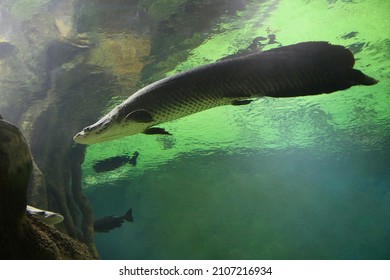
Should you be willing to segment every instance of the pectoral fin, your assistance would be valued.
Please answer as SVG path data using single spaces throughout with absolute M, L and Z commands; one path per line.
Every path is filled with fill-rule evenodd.
M 138 109 L 140 110 L 136 110 L 128 114 L 125 119 L 126 121 L 130 121 L 140 123 L 146 123 L 153 122 L 154 120 L 151 114 L 147 111 L 143 109 Z
M 145 129 L 143 133 L 145 134 L 152 135 L 157 134 L 168 135 L 172 135 L 172 134 L 165 130 L 165 129 L 157 127 L 153 127 Z

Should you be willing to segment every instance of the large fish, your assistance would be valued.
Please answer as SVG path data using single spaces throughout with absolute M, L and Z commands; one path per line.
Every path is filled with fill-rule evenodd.
M 151 84 L 139 90 L 105 116 L 95 123 L 85 128 L 74 136 L 75 141 L 82 144 L 92 144 L 115 139 L 139 133 L 152 134 L 170 134 L 163 129 L 153 126 L 214 107 L 224 105 L 244 105 L 261 96 L 280 97 L 290 97 L 312 95 L 347 89 L 356 85 L 373 85 L 378 81 L 353 68 L 355 60 L 351 51 L 342 46 L 332 45 L 326 42 L 304 42 L 237 58 L 225 60 L 203 66 L 171 76 Z

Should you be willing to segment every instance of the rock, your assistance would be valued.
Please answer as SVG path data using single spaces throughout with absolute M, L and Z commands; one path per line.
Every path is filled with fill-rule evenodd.
M 12 43 L 4 41 L 1 37 L 0 39 L 0 60 L 3 59 L 4 59 L 17 53 L 18 51 L 17 49 Z
M 99 43 L 96 47 L 92 49 L 86 63 L 97 66 L 100 69 L 106 69 L 115 76 L 119 85 L 126 89 L 126 96 L 128 93 L 127 91 L 132 89 L 136 91 L 137 84 L 139 81 L 141 72 L 145 65 L 146 58 L 150 53 L 150 40 L 147 36 L 143 36 L 135 33 L 126 33 L 113 36 L 110 34 L 99 34 Z
M 33 165 L 30 151 L 27 142 L 18 128 L 0 118 L 0 249 L 0 259 L 93 259 L 93 256 L 86 245 L 69 237 L 53 228 L 45 224 L 33 216 L 26 213 L 27 189 Z
M 0 193 L 0 224 L 7 223 L 11 225 L 19 225 L 24 217 L 27 198 L 27 189 L 30 175 L 32 168 L 32 158 L 26 141 L 17 127 L 3 120 L 0 120 L 0 172 L 1 176 Z
M 44 175 L 33 159 L 33 166 L 32 175 L 30 179 L 30 183 L 29 185 L 27 199 L 27 203 L 30 205 L 39 205 L 44 209 L 48 209 L 47 190 L 45 177 Z

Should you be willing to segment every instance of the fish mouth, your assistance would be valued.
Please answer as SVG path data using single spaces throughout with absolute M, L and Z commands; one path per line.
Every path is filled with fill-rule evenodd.
M 106 134 L 107 130 L 109 130 L 113 124 L 110 120 L 104 119 L 103 119 L 92 125 L 84 128 L 84 129 L 76 134 L 73 138 L 73 139 L 76 143 L 83 144 L 93 144 L 101 142 L 106 140 L 110 136 Z
M 83 131 L 77 133 L 73 138 L 74 141 L 79 144 L 83 144 L 85 145 L 98 143 L 104 141 L 102 138 L 97 135 L 92 135 L 87 133 Z
M 84 130 L 76 134 L 73 138 L 73 140 L 77 143 L 86 145 L 91 144 L 95 144 L 111 140 L 114 140 L 120 138 L 121 134 L 122 133 L 102 133 L 96 132 L 92 134 L 85 131 L 85 128 Z
M 73 137 L 73 139 L 76 143 L 83 144 L 87 144 L 91 141 L 85 141 L 88 135 L 83 131 L 82 131 L 78 133 Z

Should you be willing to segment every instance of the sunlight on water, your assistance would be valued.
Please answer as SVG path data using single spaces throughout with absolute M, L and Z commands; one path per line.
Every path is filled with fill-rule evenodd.
M 282 1 L 275 9 L 276 1 L 267 1 L 263 4 L 250 4 L 257 8 L 255 14 L 252 9 L 243 13 L 242 19 L 220 24 L 224 32 L 213 35 L 202 45 L 191 51 L 192 55 L 186 63 L 192 67 L 211 60 L 207 55 L 213 54 L 216 59 L 224 56 L 230 51 L 234 51 L 235 42 L 250 42 L 251 38 L 262 35 L 267 35 L 271 30 L 277 34 L 278 43 L 285 45 L 308 40 L 326 40 L 338 44 L 349 45 L 360 41 L 368 46 L 355 55 L 357 59 L 356 68 L 382 81 L 374 87 L 358 87 L 330 95 L 281 100 L 265 99 L 241 108 L 229 106 L 211 109 L 164 125 L 165 129 L 173 134 L 174 137 L 137 135 L 121 139 L 111 143 L 103 143 L 89 147 L 85 164 L 87 176 L 86 183 L 113 179 L 117 177 L 126 176 L 128 170 L 95 176 L 90 168 L 92 161 L 137 150 L 141 152 L 140 169 L 155 168 L 179 154 L 217 151 L 219 150 L 285 148 L 312 146 L 327 134 L 332 133 L 334 137 L 347 137 L 338 141 L 350 140 L 351 135 L 344 135 L 345 129 L 359 131 L 368 129 L 369 136 L 375 139 L 388 136 L 389 130 L 388 119 L 389 111 L 387 106 L 390 68 L 388 59 L 383 59 L 383 55 L 377 55 L 378 51 L 385 52 L 389 47 L 387 38 L 383 37 L 390 29 L 390 21 L 381 21 L 380 25 L 370 24 L 376 28 L 368 32 L 366 23 L 361 20 L 361 12 L 369 4 L 366 0 L 357 6 L 340 1 L 329 6 L 325 1 L 313 1 L 305 5 L 305 1 Z M 378 5 L 371 8 L 372 14 L 376 14 L 374 7 L 380 15 L 385 10 L 384 3 L 379 1 Z M 344 40 L 341 36 L 355 31 L 359 33 L 356 37 Z M 352 139 L 366 146 L 363 139 Z M 333 143 L 329 143 L 328 150 L 333 151 Z M 267 11 L 267 17 L 262 15 L 261 11 Z M 217 49 L 213 44 L 225 47 Z M 253 28 L 256 24 L 261 27 Z

